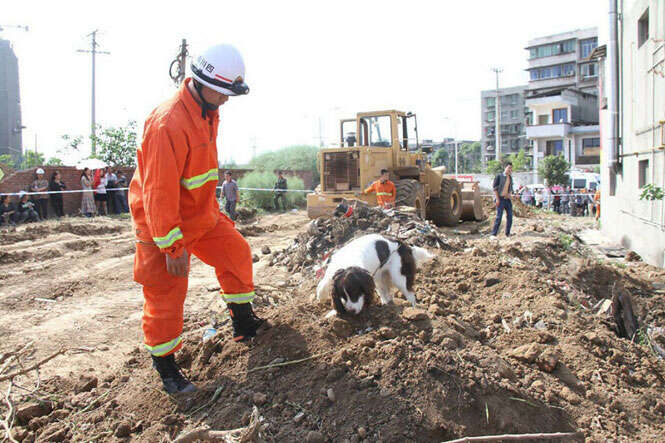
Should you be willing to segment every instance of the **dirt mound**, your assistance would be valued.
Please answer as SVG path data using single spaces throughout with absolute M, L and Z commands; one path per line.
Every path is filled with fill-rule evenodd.
M 300 235 L 284 250 L 274 252 L 271 261 L 271 265 L 279 264 L 287 266 L 291 271 L 303 271 L 322 261 L 335 249 L 344 245 L 353 238 L 372 233 L 378 233 L 397 238 L 413 245 L 430 247 L 445 250 L 452 250 L 461 247 L 464 243 L 446 238 L 434 225 L 417 217 L 413 212 L 400 210 L 386 211 L 376 208 L 362 206 L 356 209 L 350 217 L 341 217 L 321 218 L 311 221 L 306 232 Z
M 0 244 L 5 245 L 12 244 L 24 241 L 32 241 L 42 239 L 48 236 L 63 233 L 70 233 L 79 236 L 94 236 L 126 232 L 130 230 L 131 226 L 121 220 L 115 220 L 103 218 L 98 218 L 89 220 L 83 219 L 72 221 L 49 221 L 30 224 L 18 227 L 12 231 L 4 233 L 0 237 Z
M 524 218 L 534 218 L 538 216 L 534 207 L 525 205 L 519 198 L 512 198 L 513 212 L 515 217 Z M 483 211 L 489 218 L 493 218 L 496 213 L 496 207 L 494 197 L 490 196 L 482 196 Z
M 648 343 L 617 338 L 605 320 L 582 306 L 570 294 L 596 299 L 613 279 L 622 282 L 642 309 L 660 307 L 660 313 L 640 315 L 642 321 L 663 320 L 664 293 L 651 284 L 655 279 L 665 284 L 665 274 L 641 263 L 625 269 L 601 266 L 569 252 L 558 240 L 547 238 L 530 243 L 478 240 L 472 248 L 447 250 L 418 272 L 415 291 L 421 308 L 411 308 L 398 294 L 395 305 L 371 307 L 367 313 L 353 319 L 323 318 L 329 308 L 309 301 L 317 280 L 308 277 L 275 304 L 261 293 L 256 311 L 274 326 L 248 345 L 232 342 L 228 321 L 210 341 L 201 342 L 205 323 L 193 318 L 186 318 L 184 348 L 177 356 L 187 375 L 201 388 L 192 396 L 170 397 L 159 391 L 159 382 L 143 350 L 132 351 L 117 374 L 99 380 L 91 373 L 43 382 L 41 390 L 50 402 L 48 412 L 20 423 L 17 432 L 45 439 L 55 435 L 67 439 L 130 437 L 142 441 L 160 441 L 204 424 L 218 430 L 246 426 L 253 405 L 258 406 L 262 417 L 261 438 L 266 441 L 440 441 L 462 436 L 510 433 L 583 431 L 593 442 L 610 438 L 656 440 L 665 433 L 665 364 L 650 351 Z M 327 241 L 342 242 L 357 232 L 349 220 L 331 218 Z M 280 289 L 269 297 L 279 297 Z
M 60 257 L 64 254 L 59 249 L 53 248 L 43 248 L 38 250 L 28 250 L 12 251 L 8 252 L 0 251 L 0 265 L 15 263 L 22 263 L 28 261 L 42 261 Z

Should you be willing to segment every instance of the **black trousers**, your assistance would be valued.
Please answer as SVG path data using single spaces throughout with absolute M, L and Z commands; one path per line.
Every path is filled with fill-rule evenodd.
M 33 200 L 33 201 L 35 205 L 35 210 L 39 216 L 40 220 L 44 220 L 48 218 L 48 198 L 39 198 L 41 199 L 37 199 Z
M 63 204 L 63 200 L 62 195 L 51 195 L 51 204 L 57 217 L 63 217 L 64 215 Z
M 279 201 L 281 198 L 282 206 L 283 210 L 286 210 L 286 203 L 285 196 L 283 193 L 277 192 L 274 197 L 274 205 L 276 210 L 279 210 Z

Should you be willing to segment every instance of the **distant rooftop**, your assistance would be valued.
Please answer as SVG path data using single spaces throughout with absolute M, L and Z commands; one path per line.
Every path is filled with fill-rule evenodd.
M 576 38 L 580 34 L 589 34 L 581 38 L 587 38 L 599 35 L 598 34 L 598 27 L 592 27 L 590 28 L 585 28 L 572 30 L 556 34 L 539 37 L 529 40 L 527 47 L 524 49 L 528 49 L 535 46 L 539 46 L 544 44 Z

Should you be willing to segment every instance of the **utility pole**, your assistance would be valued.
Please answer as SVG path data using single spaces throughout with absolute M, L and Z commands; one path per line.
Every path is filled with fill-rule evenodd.
M 92 155 L 96 155 L 96 124 L 95 107 L 96 99 L 95 101 L 96 78 L 96 54 L 110 54 L 110 52 L 97 50 L 98 45 L 96 39 L 96 35 L 99 30 L 95 30 L 86 36 L 91 37 L 91 50 L 77 50 L 77 52 L 88 53 L 92 54 L 92 80 L 91 103 L 91 133 Z
M 501 158 L 501 137 L 500 114 L 500 105 L 499 82 L 499 74 L 504 70 L 498 67 L 492 68 L 495 73 L 496 77 L 496 91 L 495 114 L 495 123 L 496 121 L 495 130 L 495 159 L 500 162 Z
M 171 63 L 169 70 L 169 75 L 174 82 L 178 88 L 184 80 L 186 72 L 186 61 L 188 56 L 187 43 L 187 39 L 182 39 L 178 54 L 175 59 Z

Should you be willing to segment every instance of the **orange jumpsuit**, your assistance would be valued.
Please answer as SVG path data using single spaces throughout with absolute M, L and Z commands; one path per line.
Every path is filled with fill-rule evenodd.
M 597 189 L 594 195 L 594 199 L 596 208 L 596 214 L 595 219 L 599 221 L 600 215 L 600 202 L 601 198 L 600 189 Z
M 214 268 L 222 290 L 222 298 L 229 303 L 248 303 L 254 299 L 251 250 L 247 242 L 234 227 L 234 223 L 220 212 L 215 193 L 218 182 L 218 160 L 216 142 L 219 119 L 218 111 L 208 111 L 207 119 L 201 118 L 201 109 L 187 88 L 190 79 L 186 79 L 178 93 L 170 100 L 157 107 L 146 120 L 142 145 L 137 150 L 137 168 L 130 185 L 129 200 L 137 240 L 134 267 L 134 280 L 143 285 L 144 303 L 143 326 L 146 348 L 155 356 L 165 356 L 180 349 L 183 324 L 183 307 L 189 279 L 168 274 L 166 266 L 166 253 L 175 258 L 187 251 Z
M 394 183 L 388 179 L 385 183 L 381 183 L 379 179 L 371 184 L 368 188 L 364 190 L 364 194 L 375 192 L 377 197 L 377 201 L 380 206 L 384 207 L 387 205 L 394 205 L 396 197 L 396 189 Z

